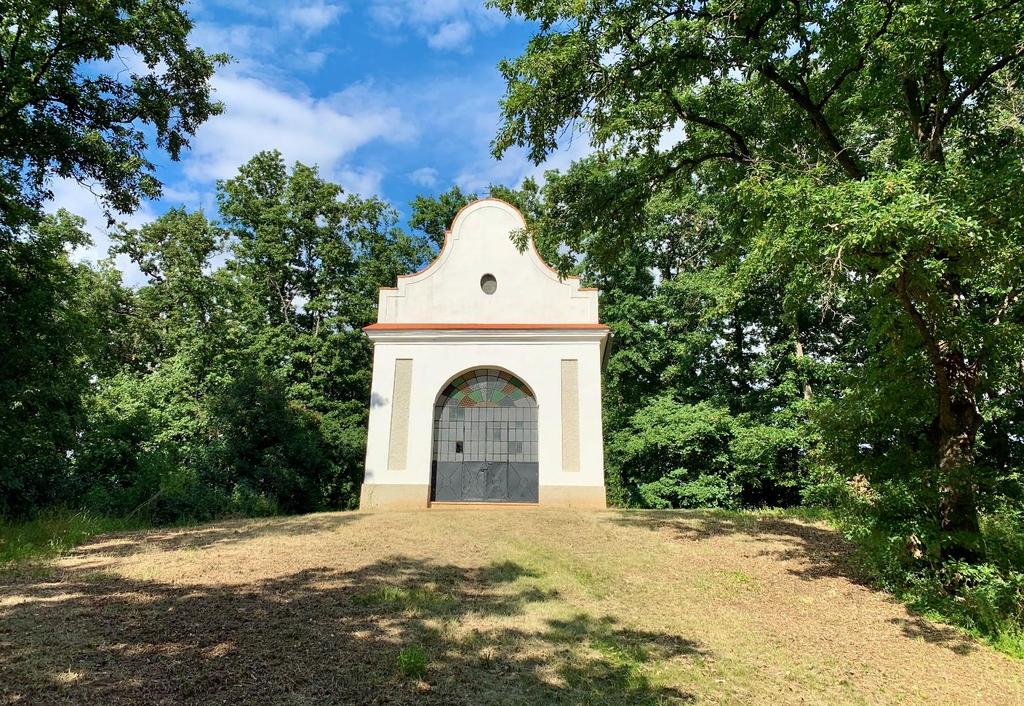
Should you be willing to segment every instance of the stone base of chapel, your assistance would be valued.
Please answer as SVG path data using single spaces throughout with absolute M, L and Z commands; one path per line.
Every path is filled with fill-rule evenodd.
M 359 510 L 369 510 L 386 509 L 393 510 L 416 509 L 426 509 L 429 503 L 430 489 L 429 484 L 372 484 L 364 483 L 361 489 Z
M 376 510 L 380 509 L 397 510 L 425 509 L 429 507 L 430 485 L 410 484 L 370 484 L 364 483 L 361 490 L 360 510 Z M 539 486 L 539 506 L 596 510 L 607 508 L 605 486 Z M 506 503 L 473 503 L 474 506 L 487 506 L 502 507 Z
M 539 504 L 548 507 L 563 507 L 583 509 L 606 509 L 606 491 L 604 485 L 600 486 L 539 486 Z

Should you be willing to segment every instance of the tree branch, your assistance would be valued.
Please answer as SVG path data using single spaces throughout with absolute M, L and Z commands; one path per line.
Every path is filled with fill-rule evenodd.
M 698 114 L 685 108 L 670 87 L 661 86 L 661 90 L 670 103 L 675 113 L 681 120 L 696 123 L 723 133 L 732 141 L 736 151 L 741 155 L 745 161 L 752 161 L 752 155 L 746 140 L 740 132 L 725 123 Z M 635 48 L 643 48 L 631 30 L 627 28 L 623 32 Z
M 988 80 L 997 72 L 1017 60 L 1024 58 L 1024 47 L 1021 47 L 1018 51 L 1000 58 L 983 71 L 969 84 L 963 89 L 937 119 L 937 129 L 940 136 L 942 132 L 963 105 L 965 101 L 981 89 Z
M 1015 5 L 1019 4 L 1022 0 L 1008 0 L 1008 1 L 998 6 L 973 14 L 970 19 L 973 21 L 977 21 L 986 17 L 1011 8 Z
M 775 0 L 766 11 L 752 26 L 745 30 L 745 34 L 749 37 L 755 37 L 762 31 L 767 24 L 782 8 L 783 3 L 779 0 Z
M 686 109 L 674 94 L 668 91 L 667 95 L 677 115 L 680 119 L 698 124 L 722 132 L 730 138 L 739 154 L 746 161 L 752 161 L 752 154 L 744 137 L 735 129 L 722 122 L 702 116 Z
M 819 106 L 814 103 L 806 93 L 802 92 L 780 74 L 774 65 L 767 61 L 760 64 L 757 69 L 763 76 L 783 90 L 796 104 L 806 112 L 814 128 L 845 172 L 851 179 L 862 179 L 866 174 L 863 168 L 840 141 L 832 129 Z
M 1017 288 L 1008 292 L 991 322 L 992 327 L 1000 325 L 1002 318 L 1009 310 L 1020 298 L 1024 292 L 1024 288 Z
M 718 159 L 734 161 L 740 163 L 747 163 L 751 159 L 733 151 L 720 151 L 707 153 L 691 158 L 683 158 L 668 167 L 663 173 L 663 178 L 670 176 L 685 168 L 694 168 L 706 162 Z
M 908 116 L 915 139 L 919 141 L 924 138 L 924 112 L 920 100 L 920 90 L 915 80 L 911 78 L 904 78 L 902 83 L 908 111 Z
M 946 368 L 946 362 L 940 345 L 924 318 L 910 297 L 906 266 L 903 267 L 897 280 L 896 288 L 900 301 L 923 340 L 929 358 L 936 376 L 937 389 L 939 397 L 939 410 L 940 424 L 948 424 L 952 418 L 952 391 L 949 377 Z
M 31 78 L 30 85 L 31 89 L 37 89 L 56 58 L 67 46 L 64 36 L 64 14 L 63 7 L 58 7 L 56 12 L 57 26 L 57 35 L 52 48 L 47 54 L 42 64 Z M 27 98 L 19 103 L 8 105 L 0 116 L 0 120 L 6 120 L 11 116 L 30 105 L 35 105 L 39 100 L 31 98 Z M 14 50 L 12 47 L 12 64 Z M 19 25 L 18 37 L 21 29 Z M 26 91 L 26 96 L 31 92 Z

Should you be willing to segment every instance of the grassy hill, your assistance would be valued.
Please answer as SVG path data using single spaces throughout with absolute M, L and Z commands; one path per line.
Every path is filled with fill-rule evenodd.
M 625 512 L 581 513 L 541 510 L 434 510 L 404 513 L 334 513 L 102 536 L 45 568 L 13 568 L 0 576 L 0 703 L 445 703 L 623 703 L 1024 703 L 1024 665 L 948 628 L 911 615 L 895 601 L 860 583 L 846 561 L 846 545 L 827 527 L 775 515 L 686 512 Z

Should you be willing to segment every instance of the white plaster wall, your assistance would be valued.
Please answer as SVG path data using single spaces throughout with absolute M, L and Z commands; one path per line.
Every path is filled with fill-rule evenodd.
M 604 485 L 600 377 L 602 332 L 587 332 L 574 335 L 506 334 L 490 331 L 481 331 L 435 341 L 411 338 L 407 342 L 388 335 L 384 341 L 376 334 L 365 482 L 372 484 L 429 484 L 432 455 L 433 408 L 436 398 L 450 380 L 466 370 L 484 367 L 502 367 L 525 382 L 534 392 L 538 404 L 539 486 L 600 486 Z M 561 359 L 579 360 L 581 454 L 579 471 L 563 472 L 561 465 Z M 395 363 L 398 358 L 413 359 L 407 462 L 405 470 L 388 470 L 387 466 Z
M 532 246 L 520 253 L 510 238 L 511 233 L 526 226 L 518 210 L 503 201 L 485 199 L 469 205 L 458 214 L 446 238 L 445 246 L 431 265 L 419 273 L 398 278 L 397 288 L 380 290 L 378 323 L 598 323 L 598 291 L 580 288 L 577 278 L 558 279 L 557 274 L 548 267 Z M 481 276 L 490 273 L 497 279 L 497 291 L 489 296 L 480 287 Z

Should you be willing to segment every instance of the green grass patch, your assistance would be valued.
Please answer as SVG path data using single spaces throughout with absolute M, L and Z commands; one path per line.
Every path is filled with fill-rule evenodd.
M 629 669 L 631 671 L 637 671 L 649 660 L 648 656 L 643 648 L 636 644 L 629 644 L 612 636 L 605 635 L 596 637 L 590 641 L 590 647 L 615 666 Z
M 51 510 L 42 513 L 32 520 L 17 522 L 0 521 L 0 565 L 28 561 L 52 559 L 61 555 L 97 535 L 109 532 L 139 529 L 147 525 L 141 520 L 105 517 L 82 511 Z
M 397 656 L 397 666 L 399 671 L 404 675 L 411 678 L 421 679 L 425 676 L 427 663 L 427 654 L 424 648 L 418 645 L 412 645 L 402 649 Z
M 810 506 L 793 506 L 791 507 L 768 507 L 734 510 L 714 508 L 696 509 L 691 512 L 706 518 L 734 521 L 742 527 L 754 528 L 760 519 L 789 519 L 810 522 L 830 522 L 833 515 L 829 509 Z
M 543 582 L 538 581 L 538 585 L 545 585 L 556 591 L 560 588 L 559 579 L 571 581 L 583 591 L 600 600 L 607 596 L 613 584 L 611 577 L 599 568 L 595 570 L 584 561 L 567 557 L 565 553 L 551 546 L 534 542 L 515 541 L 510 544 L 514 549 L 519 565 L 527 567 L 525 575 L 533 578 L 546 577 Z
M 916 581 L 905 587 L 892 587 L 890 591 L 914 613 L 934 622 L 945 624 L 955 628 L 963 633 L 987 643 L 996 649 L 1015 658 L 1024 659 L 1024 631 L 1019 614 L 1012 615 L 1013 609 L 1000 609 L 979 600 L 975 594 L 980 591 L 963 591 L 958 594 L 947 594 L 934 578 L 918 577 Z M 1024 610 L 1024 603 L 1017 597 L 1016 611 Z
M 1018 627 L 1012 625 L 985 639 L 995 648 L 1004 653 L 1019 659 L 1024 659 L 1024 630 Z
M 454 607 L 455 599 L 452 593 L 441 591 L 430 585 L 407 587 L 392 586 L 388 585 L 379 587 L 370 591 L 358 593 L 353 597 L 353 602 L 358 606 L 382 607 L 394 610 L 433 613 L 442 613 Z
M 741 571 L 733 570 L 728 571 L 715 572 L 723 578 L 726 582 L 740 586 L 744 586 L 752 584 L 753 578 L 749 575 Z
M 794 519 L 809 522 L 830 522 L 833 518 L 833 514 L 829 509 L 825 508 L 810 506 L 794 506 L 783 508 L 771 508 L 755 509 L 747 511 L 750 514 L 760 517 L 786 519 Z

